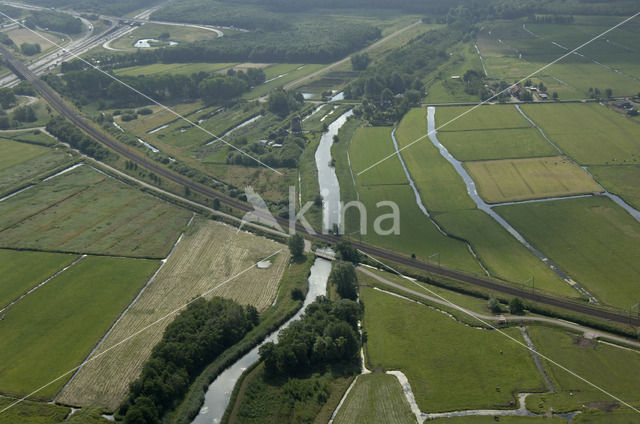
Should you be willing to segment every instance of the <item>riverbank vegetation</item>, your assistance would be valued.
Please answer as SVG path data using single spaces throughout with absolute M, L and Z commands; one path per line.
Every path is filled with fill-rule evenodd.
M 138 379 L 131 383 L 128 397 L 117 412 L 124 417 L 124 423 L 137 424 L 154 424 L 161 420 L 165 413 L 181 401 L 191 383 L 203 369 L 226 349 L 236 343 L 259 322 L 259 315 L 257 309 L 251 306 L 244 308 L 236 302 L 217 297 L 207 301 L 200 299 L 193 302 L 166 327 L 162 340 L 155 346 Z

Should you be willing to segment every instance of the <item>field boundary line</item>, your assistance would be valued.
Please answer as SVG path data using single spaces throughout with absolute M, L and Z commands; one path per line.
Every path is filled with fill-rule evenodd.
M 640 15 L 640 12 L 637 13 L 627 18 L 610 28 L 570 51 L 518 81 L 507 87 L 503 90 L 495 94 L 489 98 L 479 103 L 457 116 L 428 132 L 424 135 L 416 139 L 400 149 L 366 168 L 358 173 L 358 176 L 366 172 L 382 163 L 406 149 L 421 141 L 445 127 L 470 113 L 480 107 L 487 104 L 499 96 L 507 92 L 518 85 L 550 67 L 604 36 L 610 32 L 616 29 Z
M 152 327 L 166 319 L 178 313 L 193 303 L 211 293 L 249 271 L 257 266 L 260 262 L 265 261 L 279 254 L 284 249 L 280 249 L 248 267 L 212 288 L 193 298 L 193 299 L 139 330 L 100 353 L 88 359 L 79 365 L 69 370 L 42 386 L 5 407 L 0 412 L 1 414 L 24 401 L 70 374 L 76 371 L 84 365 L 97 359 L 119 346 L 123 344 Z
M 629 408 L 640 415 L 640 410 L 611 393 L 574 372 L 543 354 L 523 343 L 507 333 L 476 314 L 450 301 L 434 291 L 425 286 L 421 285 L 414 280 L 404 275 L 390 266 L 358 249 L 360 253 L 368 257 L 389 270 L 393 273 L 417 286 L 421 289 L 428 292 L 433 296 L 441 300 L 451 307 L 465 314 L 496 331 L 507 338 L 528 350 L 532 353 L 544 359 L 587 384 Z
M 50 40 L 46 37 L 31 29 L 17 20 L 0 11 L 0 15 L 13 22 L 36 35 L 40 38 L 50 43 L 59 49 L 70 55 L 74 58 L 81 61 L 87 65 L 151 102 L 192 126 L 197 128 L 236 151 L 251 159 L 257 163 L 279 175 L 283 175 L 282 173 L 241 149 L 235 146 L 193 121 L 151 97 L 145 94 L 113 75 L 103 70 L 57 43 Z

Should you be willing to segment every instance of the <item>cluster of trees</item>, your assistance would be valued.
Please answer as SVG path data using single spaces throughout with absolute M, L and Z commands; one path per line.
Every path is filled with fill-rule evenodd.
M 28 123 L 37 121 L 37 116 L 31 105 L 26 105 L 21 107 L 16 108 L 10 116 L 3 110 L 0 111 L 0 129 L 4 130 L 13 128 L 17 126 L 17 123 L 24 122 Z
M 322 296 L 307 307 L 302 318 L 280 332 L 277 344 L 270 342 L 264 344 L 259 351 L 261 360 L 264 361 L 266 374 L 274 376 L 296 376 L 318 368 L 325 365 L 342 361 L 350 361 L 357 357 L 360 345 L 357 324 L 361 316 L 361 306 L 352 300 L 342 300 L 334 302 Z
M 202 98 L 206 103 L 215 103 L 229 100 L 237 97 L 248 90 L 253 86 L 264 82 L 265 76 L 263 70 L 251 69 L 246 72 L 232 72 L 225 75 L 205 72 L 195 73 L 190 76 L 177 74 L 157 74 L 145 76 L 128 76 L 120 78 L 126 83 L 142 93 L 159 101 Z M 149 100 L 106 75 L 96 70 L 91 69 L 83 70 L 69 70 L 75 68 L 76 63 L 65 66 L 66 71 L 61 79 L 55 75 L 49 75 L 44 78 L 53 88 L 78 100 L 79 104 L 85 104 L 90 101 L 98 101 L 115 107 L 148 104 Z
M 41 48 L 40 44 L 36 43 L 29 43 L 25 42 L 20 45 L 20 49 L 23 54 L 29 56 L 35 55 L 40 53 L 41 52 Z
M 295 135 L 278 136 L 272 140 L 276 144 L 280 145 L 279 147 L 267 146 L 262 142 L 258 141 L 250 144 L 246 150 L 252 157 L 273 168 L 297 168 L 299 159 L 306 145 L 306 140 L 304 137 Z M 248 156 L 234 150 L 229 152 L 227 159 L 227 163 L 235 165 L 240 165 L 254 167 L 262 165 Z M 241 148 L 245 149 L 243 142 L 246 140 L 240 140 L 238 143 Z
M 32 11 L 30 16 L 25 19 L 25 25 L 29 28 L 34 29 L 36 26 L 42 28 L 67 34 L 77 34 L 81 33 L 83 29 L 83 25 L 81 20 L 66 13 L 49 10 L 42 10 L 40 11 Z
M 10 88 L 0 88 L 0 105 L 3 109 L 7 109 L 12 107 L 17 104 L 17 99 L 15 95 L 14 90 Z
M 1 43 L 8 46 L 13 46 L 14 44 L 13 40 L 4 32 L 0 32 L 0 43 Z
M 603 98 L 603 94 L 604 92 L 604 97 L 608 99 L 613 97 L 613 91 L 611 88 L 607 88 L 603 90 L 599 88 L 592 88 L 590 87 L 588 91 L 589 97 L 593 99 L 599 99 Z
M 491 97 L 491 93 L 485 86 L 485 76 L 483 72 L 476 70 L 471 69 L 466 71 L 462 79 L 465 84 L 465 88 L 464 91 L 468 94 L 478 96 L 482 101 L 486 100 Z
M 361 54 L 356 54 L 351 57 L 351 60 L 352 68 L 357 71 L 362 71 L 366 69 L 370 63 L 371 59 L 367 53 L 363 53 Z
M 259 322 L 258 311 L 250 305 L 245 308 L 231 300 L 216 297 L 209 301 L 199 299 L 190 304 L 188 308 L 177 316 L 166 329 L 162 339 L 154 348 L 150 357 L 145 364 L 139 378 L 131 384 L 128 396 L 119 409 L 119 413 L 124 416 L 124 424 L 155 424 L 184 397 L 190 385 L 206 366 L 218 357 L 224 350 L 238 342 Z
M 374 66 L 370 66 L 354 81 L 345 88 L 344 92 L 347 99 L 363 99 L 368 100 L 359 112 L 370 122 L 375 125 L 387 125 L 399 119 L 413 105 L 419 102 L 424 95 L 424 87 L 423 80 L 426 75 L 439 67 L 450 58 L 445 49 L 460 40 L 464 34 L 454 30 L 449 29 L 438 31 L 430 31 L 413 40 L 406 45 L 392 52 Z
M 283 118 L 295 111 L 300 109 L 304 102 L 304 99 L 301 93 L 279 89 L 271 93 L 268 98 L 267 105 L 269 111 Z
M 336 286 L 337 293 L 344 299 L 356 300 L 358 295 L 358 279 L 354 265 L 350 262 L 337 262 L 332 269 L 329 278 L 329 282 Z
M 111 152 L 98 143 L 94 141 L 75 126 L 60 116 L 52 118 L 47 124 L 46 130 L 61 141 L 68 144 L 73 148 L 77 149 L 87 155 L 99 160 L 107 160 L 117 155 Z

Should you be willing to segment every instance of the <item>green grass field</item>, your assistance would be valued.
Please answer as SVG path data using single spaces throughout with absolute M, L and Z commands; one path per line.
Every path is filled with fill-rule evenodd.
M 0 323 L 0 338 L 4 341 L 0 353 L 0 392 L 12 395 L 20 395 L 29 393 L 81 363 L 158 266 L 158 261 L 87 257 L 10 308 Z M 50 399 L 58 392 L 71 375 L 71 373 L 38 393 L 35 398 Z
M 583 104 L 525 105 L 522 110 L 542 128 L 550 139 L 579 163 L 585 165 L 613 165 L 636 164 L 640 163 L 640 140 L 637 136 L 640 126 L 625 116 L 597 104 Z
M 201 40 L 213 40 L 218 37 L 217 33 L 213 31 L 191 27 L 183 26 L 155 24 L 156 23 L 146 23 L 137 28 L 132 32 L 111 43 L 111 47 L 118 49 L 135 50 L 134 44 L 140 39 L 159 39 L 161 34 L 165 32 L 170 34 L 169 40 L 181 43 L 191 42 Z
M 235 63 L 176 63 L 166 64 L 158 63 L 156 64 L 121 68 L 114 70 L 114 73 L 119 76 L 132 76 L 161 74 L 190 75 L 195 73 L 204 72 L 210 73 L 233 67 Z
M 21 295 L 53 275 L 68 265 L 77 257 L 72 255 L 68 255 L 52 253 L 28 252 L 16 251 L 0 249 L 0 267 L 3 271 L 3 284 L 0 285 L 0 309 L 4 307 Z
M 45 176 L 52 170 L 71 162 L 72 156 L 64 151 L 57 149 L 52 149 L 40 146 L 8 140 L 0 139 L 0 149 L 4 153 L 0 159 L 0 198 L 5 193 L 9 192 L 24 185 L 31 180 L 40 177 Z
M 366 423 L 393 424 L 416 424 L 416 418 L 412 413 L 401 386 L 395 376 L 379 373 L 360 375 L 334 420 L 336 424 Z
M 534 277 L 536 287 L 563 296 L 575 296 L 577 292 L 564 282 L 548 267 L 484 212 L 479 210 L 462 210 L 444 213 L 437 216 L 437 221 L 452 235 L 468 240 L 491 274 L 517 285 L 522 284 Z
M 582 337 L 562 330 L 543 327 L 529 327 L 527 331 L 537 349 L 555 361 L 565 366 L 578 375 L 627 402 L 637 405 L 640 400 L 640 389 L 636 377 L 640 371 L 640 358 L 639 351 L 631 351 L 583 339 Z M 557 393 L 536 395 L 527 401 L 528 407 L 535 411 L 544 413 L 551 408 L 557 411 L 567 411 L 583 409 L 583 405 L 596 408 L 605 408 L 612 403 L 619 403 L 614 399 L 552 364 L 543 360 L 543 366 Z M 632 412 L 620 404 L 620 411 Z
M 440 153 L 427 137 L 402 151 L 401 154 L 428 210 L 437 213 L 447 211 L 465 209 L 474 209 L 475 205 L 467 193 L 465 185 L 462 179 L 457 173 L 453 167 Z M 403 119 L 399 125 L 396 134 L 399 147 L 403 148 L 427 133 L 427 126 L 426 111 L 422 109 L 412 109 Z M 374 156 L 373 164 L 382 157 Z M 436 115 L 437 117 L 441 111 L 448 110 L 448 108 L 441 108 Z M 491 116 L 501 116 L 506 114 L 495 114 Z
M 54 405 L 47 403 L 25 401 L 15 406 L 0 414 L 0 424 L 13 424 L 17 423 L 26 424 L 57 424 L 64 421 L 70 411 L 70 408 Z M 0 410 L 1 410 L 15 402 L 11 399 L 0 398 Z
M 168 254 L 180 231 L 191 216 L 190 212 L 154 198 L 100 173 L 86 165 L 42 183 L 0 203 L 0 245 L 6 248 L 23 248 L 67 252 L 105 254 L 125 256 L 163 258 Z
M 483 331 L 468 327 L 439 312 L 418 304 L 362 287 L 360 293 L 365 309 L 364 327 L 367 333 L 366 349 L 369 369 L 401 370 L 407 375 L 419 407 L 424 412 L 435 412 L 474 408 L 513 408 L 516 401 L 512 393 L 520 391 L 543 391 L 544 384 L 529 352 L 497 332 Z M 507 333 L 519 340 L 523 339 L 517 329 L 506 329 Z
M 614 193 L 622 197 L 628 203 L 632 205 L 635 209 L 640 209 L 640 186 L 638 183 L 640 180 L 640 165 L 634 165 L 632 166 L 595 166 L 587 168 L 601 184 L 610 192 Z
M 445 126 L 445 131 L 438 134 L 438 139 L 450 152 L 455 158 L 461 161 L 492 160 L 551 156 L 557 155 L 558 151 L 541 136 L 540 132 L 533 128 L 516 128 L 500 130 L 465 131 L 447 131 Z M 438 108 L 438 114 L 445 109 Z
M 415 195 L 409 185 L 398 158 L 394 157 L 384 162 L 367 173 L 357 176 L 357 172 L 367 167 L 376 160 L 393 152 L 394 148 L 391 139 L 391 129 L 383 127 L 364 127 L 357 130 L 350 146 L 350 154 L 351 162 L 356 179 L 356 189 L 368 212 L 366 241 L 389 248 L 401 251 L 408 255 L 415 253 L 419 258 L 424 259 L 440 251 L 442 263 L 448 266 L 482 274 L 481 268 L 470 253 L 464 243 L 442 235 L 428 218 L 417 206 Z M 380 235 L 375 233 L 373 225 L 376 218 L 391 211 L 388 207 L 378 209 L 375 205 L 382 200 L 392 200 L 400 207 L 400 235 Z M 360 230 L 357 211 L 347 211 L 347 234 Z M 342 175 L 341 185 L 352 184 L 350 176 Z M 391 222 L 385 222 L 383 228 L 387 230 Z M 343 139 L 341 143 L 349 141 Z
M 640 251 L 637 246 L 640 239 L 640 224 L 610 200 L 605 198 L 584 198 L 568 200 L 499 207 L 495 209 L 530 242 L 582 285 L 601 302 L 625 309 L 637 303 L 637 276 L 640 271 Z
M 601 192 L 601 188 L 586 171 L 574 164 L 564 157 L 558 156 L 554 157 L 472 162 L 467 162 L 465 166 L 476 183 L 480 194 L 487 203 L 494 203 L 538 199 Z
M 487 130 L 519 129 L 530 128 L 531 124 L 522 116 L 514 106 L 508 105 L 487 105 L 475 108 L 468 106 L 446 107 L 441 107 L 437 109 L 436 118 L 436 125 L 439 133 L 454 131 Z M 422 134 L 427 134 L 425 130 Z
M 492 275 L 519 284 L 533 277 L 544 282 L 545 289 L 564 295 L 572 295 L 569 289 L 540 261 L 515 240 L 514 238 L 482 211 L 477 210 L 474 203 L 468 195 L 463 180 L 429 140 L 423 140 L 406 149 L 401 153 L 416 184 L 427 209 L 434 212 L 434 218 L 449 234 L 468 241 Z M 426 132 L 426 118 L 423 109 L 414 109 L 407 114 L 398 128 L 397 135 L 399 146 L 405 145 Z M 365 174 L 379 172 L 379 178 L 389 180 L 389 173 L 384 171 L 384 163 Z M 504 120 L 497 113 L 486 115 L 496 121 Z M 503 108 L 503 115 L 508 115 L 513 108 Z M 448 108 L 438 108 L 438 112 Z M 442 259 L 446 253 L 441 251 Z

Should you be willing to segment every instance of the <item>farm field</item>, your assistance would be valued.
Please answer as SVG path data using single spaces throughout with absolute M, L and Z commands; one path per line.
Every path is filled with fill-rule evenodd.
M 585 339 L 581 336 L 558 329 L 543 327 L 528 327 L 527 331 L 537 349 L 555 361 L 566 366 L 580 376 L 629 403 L 637 405 L 640 400 L 640 389 L 634 376 L 640 372 L 640 356 L 637 351 L 612 346 Z M 613 404 L 618 404 L 615 400 L 548 362 L 543 360 L 543 366 L 557 393 L 539 394 L 527 400 L 528 407 L 534 411 L 543 413 L 552 408 L 559 412 L 583 409 L 583 404 L 598 409 L 610 409 Z M 618 412 L 633 412 L 621 404 Z
M 208 294 L 207 298 L 218 296 L 231 298 L 242 304 L 254 304 L 260 311 L 270 306 L 277 293 L 281 277 L 288 260 L 287 248 L 267 239 L 261 238 L 209 220 L 196 219 L 189 228 L 171 256 L 156 276 L 153 282 L 112 331 L 96 354 L 106 349 L 179 308 L 192 299 L 228 281 L 225 285 Z M 62 394 L 60 402 L 77 405 L 95 405 L 114 411 L 126 395 L 129 383 L 136 378 L 154 346 L 161 338 L 164 330 L 171 321 L 171 316 L 114 349 L 108 354 L 85 366 Z M 273 265 L 267 269 L 254 268 L 236 278 L 237 274 L 280 249 L 285 250 L 272 259 Z
M 567 284 L 561 278 L 520 243 L 488 215 L 480 210 L 461 210 L 439 214 L 436 218 L 439 224 L 447 231 L 454 236 L 469 240 L 474 250 L 492 275 L 517 285 L 534 278 L 536 289 L 541 289 L 559 295 L 571 297 L 578 293 Z
M 570 162 L 566 157 L 556 156 L 557 157 L 505 160 L 470 162 L 465 163 L 465 166 L 476 183 L 480 194 L 487 203 L 498 203 L 586 194 L 601 192 L 602 188 L 596 183 L 586 171 Z
M 361 287 L 360 294 L 365 306 L 364 326 L 367 332 L 366 353 L 368 369 L 401 370 L 408 378 L 418 405 L 423 412 L 435 412 L 479 408 L 512 408 L 516 401 L 513 393 L 521 391 L 544 391 L 544 383 L 536 368 L 531 354 L 520 346 L 506 340 L 504 336 L 496 332 L 475 329 L 458 322 L 448 316 L 419 304 L 378 292 L 366 287 Z M 506 329 L 507 333 L 521 341 L 521 333 L 516 329 Z
M 620 208 L 607 198 L 584 198 L 499 207 L 494 209 L 516 228 L 523 236 L 599 300 L 603 303 L 626 309 L 637 303 L 637 290 L 636 277 L 640 271 L 640 251 L 637 247 L 640 240 L 640 224 Z
M 0 247 L 59 251 L 64 252 L 106 254 L 123 256 L 163 258 L 168 254 L 181 229 L 189 218 L 190 212 L 145 194 L 97 171 L 86 165 L 41 183 L 0 203 Z
M 7 36 L 14 42 L 17 47 L 24 43 L 40 44 L 42 52 L 40 55 L 55 46 L 43 38 L 44 37 L 58 44 L 65 44 L 61 37 L 51 32 L 40 31 L 36 30 L 37 35 L 27 29 L 21 27 L 17 27 L 6 32 Z M 64 41 L 69 41 L 68 35 L 66 36 Z
M 189 75 L 201 72 L 213 72 L 222 70 L 233 67 L 236 63 L 173 63 L 169 64 L 158 63 L 154 64 L 121 68 L 114 70 L 114 74 L 121 76 L 129 76 L 148 75 L 161 74 L 184 75 Z
M 482 269 L 470 253 L 464 243 L 444 236 L 421 210 L 417 206 L 415 196 L 407 181 L 398 158 L 394 157 L 358 177 L 357 173 L 370 165 L 375 161 L 392 153 L 394 149 L 391 138 L 391 129 L 382 127 L 362 128 L 357 129 L 350 146 L 350 155 L 353 171 L 356 176 L 356 191 L 369 212 L 367 227 L 366 241 L 410 254 L 415 253 L 417 257 L 423 259 L 440 251 L 443 264 L 456 268 L 482 274 Z M 377 209 L 374 205 L 382 199 L 395 201 L 399 205 L 401 226 L 399 235 L 379 235 L 375 233 L 373 226 L 375 218 L 379 215 L 390 212 L 389 207 Z M 354 209 L 347 212 L 346 220 L 347 224 L 346 233 L 351 233 L 360 230 L 357 213 Z M 342 178 L 341 185 L 352 183 L 349 179 Z M 409 231 L 407 225 L 411 226 Z
M 379 373 L 359 375 L 357 381 L 350 392 L 335 418 L 334 423 L 339 424 L 347 424 L 361 422 L 387 424 L 415 424 L 416 420 L 405 397 L 401 386 L 395 376 Z
M 543 129 L 547 136 L 565 152 L 582 165 L 615 165 L 640 164 L 640 141 L 637 136 L 640 126 L 628 118 L 598 104 L 582 104 L 524 105 L 521 109 Z
M 523 20 L 501 21 L 488 23 L 480 35 L 480 50 L 485 58 L 489 75 L 509 81 L 518 80 L 565 54 L 572 49 L 584 43 L 618 23 L 606 17 L 592 16 L 585 17 L 579 16 L 572 25 L 527 23 Z M 614 30 L 601 40 L 597 40 L 580 50 L 580 54 L 572 55 L 544 70 L 539 76 L 550 91 L 557 91 L 562 99 L 580 99 L 588 96 L 588 89 L 592 87 L 611 88 L 616 96 L 633 95 L 640 89 L 640 83 L 632 76 L 638 77 L 638 63 L 630 49 L 639 38 L 640 32 L 634 22 Z
M 53 253 L 27 252 L 0 249 L 0 267 L 3 271 L 3 282 L 0 286 L 0 310 L 21 295 L 53 275 L 71 263 L 78 256 Z
M 149 132 L 168 124 L 181 124 L 181 126 L 189 125 L 183 120 L 178 118 L 175 114 L 164 109 L 158 106 L 148 106 L 154 112 L 149 115 L 138 115 L 137 119 L 126 122 L 122 121 L 121 116 L 114 117 L 114 121 L 123 128 L 130 131 L 139 137 L 147 139 Z M 171 109 L 181 115 L 189 119 L 195 118 L 190 114 L 195 114 L 197 111 L 202 110 L 204 106 L 200 101 L 195 103 L 191 103 L 172 105 Z M 157 129 L 153 134 L 162 131 Z
M 4 318 L 0 323 L 0 337 L 3 341 L 3 347 L 0 351 L 0 392 L 9 395 L 21 395 L 29 393 L 81 363 L 111 326 L 158 266 L 158 261 L 117 258 L 87 257 L 17 303 L 7 310 Z M 62 387 L 71 374 L 37 393 L 34 398 L 50 400 Z
M 138 39 L 161 39 L 161 34 L 167 32 L 170 36 L 168 41 L 173 41 L 179 43 L 191 42 L 201 40 L 212 40 L 218 38 L 217 32 L 201 28 L 197 28 L 185 26 L 171 25 L 166 25 L 151 23 L 145 23 L 126 35 L 111 43 L 111 47 L 117 49 L 132 50 L 136 50 L 135 44 Z M 151 46 L 154 47 L 153 43 Z
M 438 133 L 438 139 L 454 157 L 462 162 L 471 161 L 508 159 L 553 156 L 558 154 L 557 150 L 543 138 L 541 134 L 534 128 L 519 128 L 499 130 L 465 131 L 447 131 L 445 126 L 445 131 Z M 437 115 L 445 109 L 439 108 Z
M 470 69 L 482 70 L 482 64 L 472 43 L 459 43 L 451 48 L 453 54 L 452 61 L 439 68 L 431 74 L 425 82 L 427 85 L 427 97 L 423 100 L 429 103 L 436 103 L 459 102 L 479 103 L 479 97 L 465 92 L 465 84 L 460 78 L 451 78 L 463 76 L 466 71 Z
M 401 154 L 428 210 L 435 214 L 446 211 L 475 208 L 475 204 L 467 194 L 464 182 L 451 165 L 446 160 L 427 137 L 402 151 Z M 427 134 L 427 126 L 426 111 L 420 107 L 410 111 L 403 119 L 397 129 L 396 136 L 399 148 L 403 148 L 419 138 Z M 383 157 L 376 156 L 369 165 Z M 446 108 L 438 109 L 436 117 L 441 110 L 449 110 Z M 493 114 L 496 116 L 503 116 L 503 114 Z
M 561 294 L 568 295 L 574 294 L 542 262 L 521 245 L 509 234 L 486 214 L 476 209 L 475 205 L 467 193 L 463 180 L 429 140 L 425 139 L 404 150 L 401 154 L 428 210 L 433 213 L 435 219 L 442 228 L 450 234 L 468 241 L 492 275 L 519 284 L 533 277 L 543 282 L 545 289 Z M 423 109 L 413 109 L 403 120 L 398 127 L 397 136 L 399 146 L 405 145 L 419 137 L 420 132 L 426 133 L 426 117 Z M 500 120 L 499 114 L 493 114 L 491 119 Z M 375 172 L 381 165 L 369 171 Z M 445 252 L 440 252 L 443 259 Z M 503 111 L 516 110 L 512 108 Z
M 637 183 L 640 181 L 640 165 L 632 166 L 595 166 L 587 168 L 601 184 L 610 192 L 617 194 L 625 199 L 624 200 L 635 208 L 640 210 L 640 184 Z
M 0 139 L 0 150 L 4 153 L 0 159 L 0 198 L 5 193 L 9 192 L 40 176 L 45 176 L 51 171 L 66 164 L 71 162 L 73 158 L 69 153 L 59 149 L 52 149 L 40 146 L 8 140 Z
M 57 424 L 64 421 L 70 411 L 70 408 L 50 404 L 46 403 L 26 401 L 15 406 L 0 414 L 0 424 L 13 424 L 17 423 L 26 424 Z M 10 405 L 14 401 L 9 399 L 0 398 L 0 410 Z
M 522 116 L 514 106 L 510 105 L 486 105 L 473 109 L 469 106 L 441 107 L 437 109 L 436 118 L 436 127 L 439 134 L 454 131 L 489 130 L 520 129 L 531 128 L 531 124 Z M 424 125 L 425 129 L 422 133 L 422 135 L 426 134 L 426 122 Z M 427 115 L 424 111 L 421 115 Z
M 24 129 L 20 130 L 4 130 L 0 131 L 0 140 L 12 140 L 45 146 L 53 146 L 58 144 L 58 140 L 42 131 L 39 129 Z

